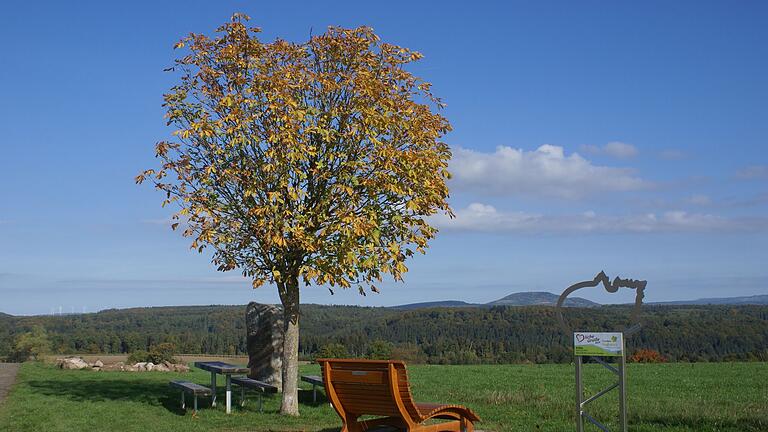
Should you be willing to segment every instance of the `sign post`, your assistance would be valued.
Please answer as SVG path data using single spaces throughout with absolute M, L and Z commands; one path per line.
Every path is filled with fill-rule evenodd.
M 577 432 L 584 432 L 584 419 L 595 425 L 604 432 L 610 432 L 608 428 L 589 414 L 585 408 L 588 404 L 618 387 L 619 397 L 619 427 L 622 432 L 627 432 L 625 357 L 624 334 L 620 332 L 573 332 L 575 363 Z M 607 369 L 618 376 L 618 381 L 587 399 L 584 399 L 583 378 L 582 373 L 583 357 L 590 357 Z M 617 358 L 617 368 L 602 358 Z

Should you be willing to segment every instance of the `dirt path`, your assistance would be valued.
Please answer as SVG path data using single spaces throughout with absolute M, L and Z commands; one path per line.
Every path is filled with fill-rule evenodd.
M 8 363 L 0 363 L 0 402 L 1 404 L 15 381 L 17 372 L 20 364 Z

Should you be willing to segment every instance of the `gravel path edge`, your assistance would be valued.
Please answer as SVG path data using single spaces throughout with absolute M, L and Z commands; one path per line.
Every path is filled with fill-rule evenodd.
M 15 382 L 18 371 L 20 365 L 17 363 L 0 363 L 0 405 L 2 403 L 9 392 L 11 388 Z

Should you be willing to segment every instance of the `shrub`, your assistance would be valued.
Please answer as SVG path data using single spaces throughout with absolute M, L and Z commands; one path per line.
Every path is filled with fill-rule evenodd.
M 149 354 L 149 361 L 150 361 L 156 364 L 161 363 L 167 361 L 171 363 L 176 363 L 174 356 L 176 351 L 175 345 L 171 343 L 162 343 L 157 345 L 150 347 Z
M 138 350 L 133 352 L 129 355 L 128 360 L 127 360 L 129 364 L 133 364 L 141 362 L 147 362 L 148 360 L 149 355 L 147 351 L 143 350 Z
M 668 360 L 657 351 L 652 349 L 639 349 L 628 359 L 632 362 L 643 363 L 664 363 Z
M 393 345 L 386 341 L 380 339 L 376 339 L 370 343 L 367 349 L 367 357 L 371 359 L 380 360 L 388 360 L 392 357 L 392 353 Z
M 165 362 L 175 363 L 176 361 L 174 357 L 175 353 L 175 346 L 170 343 L 163 343 L 151 346 L 149 351 L 139 350 L 135 351 L 128 356 L 128 363 L 133 364 L 141 362 L 151 362 L 155 364 L 159 364 Z
M 46 330 L 40 325 L 33 327 L 32 331 L 24 333 L 17 337 L 12 351 L 8 357 L 9 360 L 17 362 L 31 360 L 39 360 L 43 354 L 51 353 L 51 345 Z
M 404 361 L 408 363 L 427 363 L 428 357 L 422 348 L 414 344 L 402 344 L 404 345 L 399 345 L 393 348 L 391 354 L 391 358 Z
M 322 346 L 317 355 L 317 358 L 345 358 L 349 357 L 348 351 L 345 346 L 339 343 L 332 343 Z

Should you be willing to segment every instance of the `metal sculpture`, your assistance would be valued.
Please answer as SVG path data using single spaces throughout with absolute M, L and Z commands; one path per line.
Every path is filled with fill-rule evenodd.
M 579 289 L 597 287 L 601 282 L 608 293 L 615 293 L 621 288 L 628 288 L 637 290 L 633 309 L 630 315 L 630 322 L 633 324 L 622 332 L 627 336 L 638 332 L 641 326 L 639 318 L 644 296 L 644 291 L 648 281 L 642 280 L 624 279 L 617 277 L 611 282 L 603 270 L 602 271 L 597 274 L 593 280 L 580 282 L 572 285 L 565 290 L 559 297 L 556 308 L 560 326 L 566 335 L 572 335 L 572 330 L 566 323 L 562 312 L 562 308 L 568 296 Z

